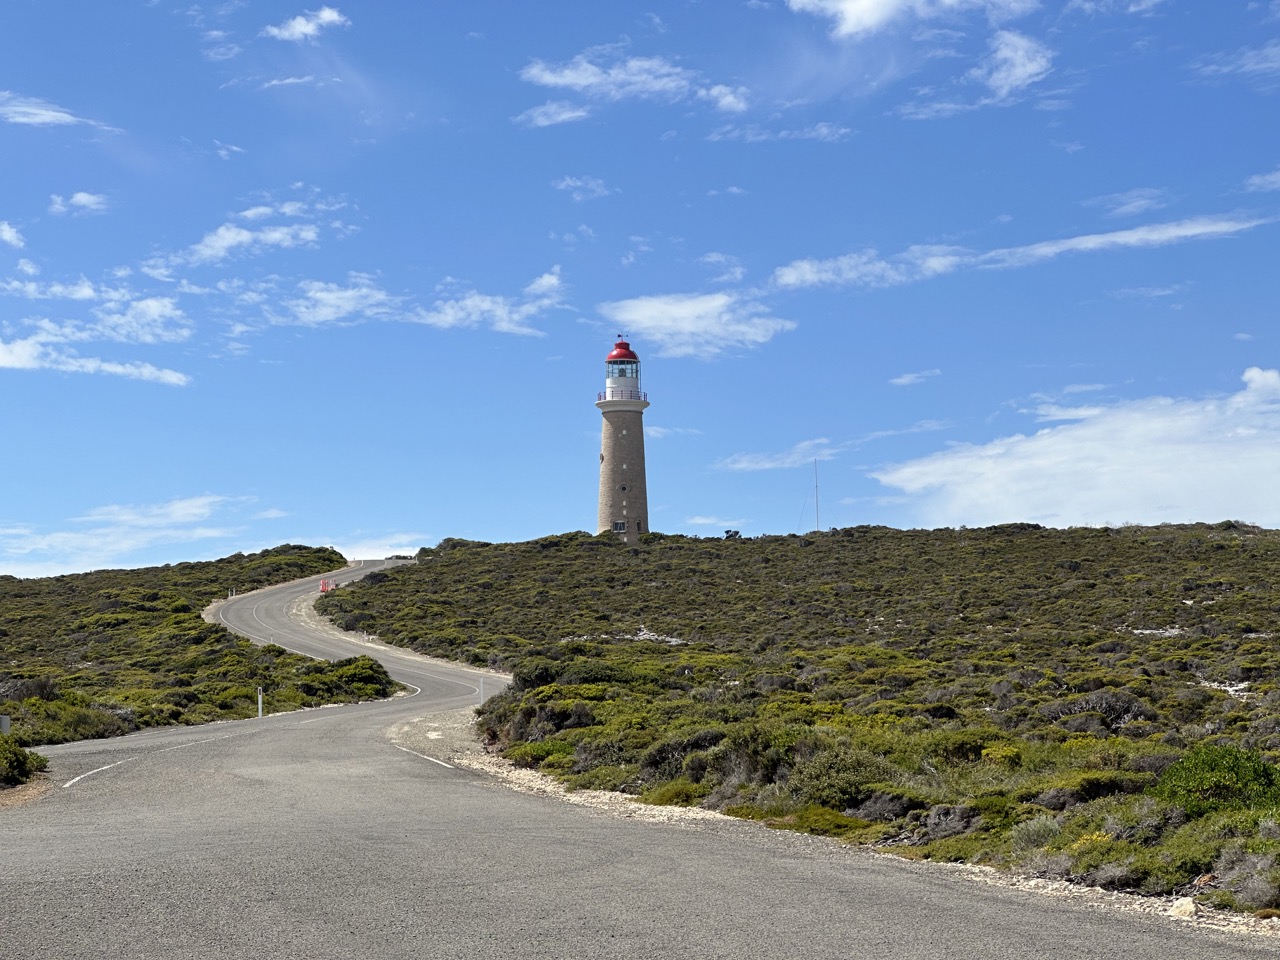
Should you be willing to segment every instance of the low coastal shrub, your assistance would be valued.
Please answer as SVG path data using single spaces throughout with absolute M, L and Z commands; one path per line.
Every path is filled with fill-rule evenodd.
M 0 786 L 12 787 L 27 782 L 36 774 L 46 769 L 47 759 L 39 754 L 21 747 L 13 736 L 0 734 Z

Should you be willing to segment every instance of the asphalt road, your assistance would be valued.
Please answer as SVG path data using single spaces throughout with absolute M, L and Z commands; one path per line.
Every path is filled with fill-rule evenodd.
M 643 823 L 508 790 L 483 777 L 395 747 L 386 732 L 399 723 L 478 702 L 481 675 L 394 652 L 381 652 L 394 676 L 422 690 L 413 697 L 46 748 L 54 788 L 37 801 L 0 810 L 0 958 L 367 958 L 774 958 L 1152 960 L 1193 955 L 1198 960 L 1275 960 L 1276 940 L 1227 936 L 1158 917 L 1097 911 L 1058 899 L 976 884 L 924 866 L 835 849 L 825 843 L 745 825 L 693 826 Z M 286 614 L 318 586 L 315 579 L 242 597 L 221 608 L 223 617 L 254 637 L 330 657 L 350 655 L 353 649 L 305 629 Z

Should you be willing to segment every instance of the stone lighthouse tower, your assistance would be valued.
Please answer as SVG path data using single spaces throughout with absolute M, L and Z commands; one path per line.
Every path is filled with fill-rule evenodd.
M 640 362 L 628 343 L 620 337 L 606 360 L 605 389 L 599 393 L 596 404 L 603 416 L 598 513 L 598 532 L 612 531 L 626 543 L 635 543 L 640 535 L 649 531 L 642 415 L 649 403 L 640 383 Z

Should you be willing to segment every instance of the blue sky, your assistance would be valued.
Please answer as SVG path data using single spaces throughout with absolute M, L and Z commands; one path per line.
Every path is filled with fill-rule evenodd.
M 1030 521 L 1052 526 L 1235 520 L 1280 527 L 1280 361 L 1276 347 L 1280 276 L 1280 3 L 1184 0 L 741 0 L 637 4 L 445 2 L 329 5 L 8 0 L 0 19 L 0 397 L 6 412 L 0 490 L 0 572 L 26 576 L 207 558 L 287 542 L 335 545 L 350 557 L 412 551 L 446 537 L 514 541 L 594 526 L 603 359 L 624 333 L 643 360 L 652 529 L 700 535 L 782 533 L 867 523 L 920 528 Z

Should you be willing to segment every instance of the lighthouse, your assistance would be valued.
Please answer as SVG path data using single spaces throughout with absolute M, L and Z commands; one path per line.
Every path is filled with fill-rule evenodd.
M 599 393 L 596 405 L 603 414 L 598 511 L 598 533 L 610 531 L 627 543 L 637 542 L 639 535 L 649 532 L 642 412 L 649 406 L 646 394 L 641 390 L 639 358 L 621 335 L 605 361 L 605 389 Z

